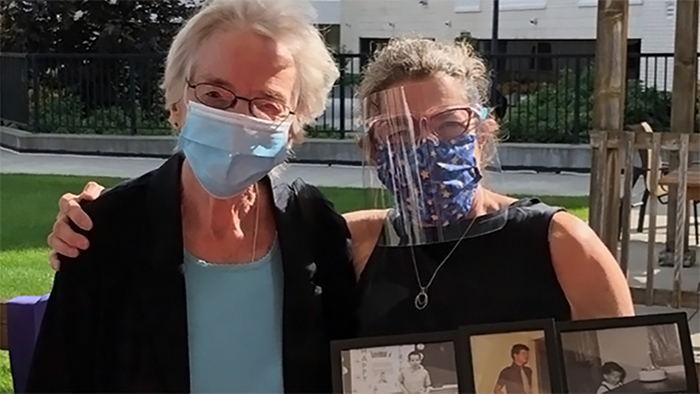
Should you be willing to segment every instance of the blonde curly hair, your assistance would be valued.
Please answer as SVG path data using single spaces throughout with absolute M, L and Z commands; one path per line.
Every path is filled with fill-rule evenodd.
M 483 60 L 477 55 L 472 46 L 466 43 L 448 44 L 422 38 L 394 38 L 382 49 L 376 53 L 366 69 L 365 74 L 359 89 L 359 98 L 364 99 L 397 83 L 418 80 L 438 74 L 442 74 L 455 78 L 471 88 L 467 93 L 472 97 L 466 97 L 476 104 L 482 104 L 488 100 L 490 85 L 490 80 L 487 68 Z
M 399 83 L 423 80 L 432 76 L 445 75 L 453 78 L 462 83 L 466 99 L 471 103 L 483 106 L 488 101 L 491 85 L 489 72 L 485 63 L 478 55 L 472 46 L 467 43 L 444 43 L 424 38 L 394 38 L 389 41 L 387 45 L 377 52 L 366 68 L 359 90 L 359 99 L 364 100 L 372 97 L 372 95 Z M 483 166 L 495 156 L 498 124 L 490 117 L 479 124 L 477 132 L 481 148 L 481 165 Z M 360 145 L 366 149 L 370 147 L 364 139 Z M 370 117 L 374 114 L 363 114 L 364 117 Z

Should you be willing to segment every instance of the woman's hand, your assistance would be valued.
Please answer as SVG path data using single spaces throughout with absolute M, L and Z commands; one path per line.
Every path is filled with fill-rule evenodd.
M 59 254 L 68 257 L 74 258 L 78 256 L 81 250 L 86 250 L 89 246 L 88 240 L 83 236 L 75 232 L 70 226 L 71 222 L 87 232 L 92 228 L 92 221 L 89 216 L 85 213 L 80 205 L 80 201 L 91 201 L 96 199 L 104 189 L 104 187 L 92 181 L 86 184 L 81 194 L 75 195 L 71 193 L 67 193 L 62 196 L 59 201 L 59 212 L 51 234 L 49 234 L 47 241 L 52 250 L 50 256 L 50 263 L 52 268 L 57 272 L 60 268 Z

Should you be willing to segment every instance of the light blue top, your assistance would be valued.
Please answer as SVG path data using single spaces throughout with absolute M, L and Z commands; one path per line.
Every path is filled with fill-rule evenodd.
M 282 260 L 279 243 L 275 241 L 269 253 L 260 260 L 249 264 L 210 264 L 184 252 L 184 268 L 186 283 L 191 389 L 193 393 L 283 393 L 282 336 L 282 303 L 283 299 Z

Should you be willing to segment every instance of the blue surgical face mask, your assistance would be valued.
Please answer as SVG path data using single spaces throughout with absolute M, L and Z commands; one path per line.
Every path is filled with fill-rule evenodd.
M 289 133 L 291 122 L 274 122 L 212 108 L 190 101 L 184 125 L 179 135 L 178 146 L 183 152 L 195 176 L 206 191 L 214 197 L 221 199 L 231 198 L 262 179 L 275 167 L 285 161 Z

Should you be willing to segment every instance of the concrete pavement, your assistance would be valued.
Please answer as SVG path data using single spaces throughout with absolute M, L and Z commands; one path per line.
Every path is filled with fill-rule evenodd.
M 163 164 L 164 159 L 65 155 L 49 154 L 22 154 L 0 147 L 0 173 L 54 174 L 59 175 L 104 176 L 127 178 L 136 177 Z M 492 190 L 507 194 L 574 196 L 588 195 L 589 179 L 588 174 L 561 174 L 522 172 L 489 172 L 484 175 L 486 183 Z M 365 187 L 379 184 L 375 179 L 369 179 L 372 174 L 371 169 L 351 166 L 299 164 L 286 164 L 279 173 L 284 180 L 292 180 L 299 177 L 314 185 L 336 187 Z

